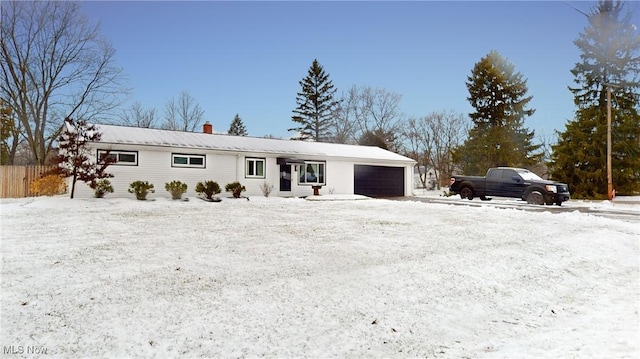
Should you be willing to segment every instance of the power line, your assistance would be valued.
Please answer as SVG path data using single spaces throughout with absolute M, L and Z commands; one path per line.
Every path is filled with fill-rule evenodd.
M 565 4 L 583 15 L 588 18 L 590 17 L 590 15 L 586 13 L 581 10 L 570 4 L 566 1 L 564 1 Z

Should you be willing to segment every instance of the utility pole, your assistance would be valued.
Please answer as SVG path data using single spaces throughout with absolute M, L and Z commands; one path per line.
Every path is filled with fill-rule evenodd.
M 611 107 L 612 109 L 611 100 L 611 87 L 619 88 L 623 86 L 609 83 L 605 83 L 602 85 L 607 86 L 607 196 L 608 200 L 613 200 L 614 194 L 612 180 L 612 134 L 611 124 L 612 120 Z
M 612 170 L 612 148 L 611 141 L 612 143 L 611 134 L 611 88 L 612 84 L 606 84 L 607 88 L 607 197 L 610 202 L 613 198 Z

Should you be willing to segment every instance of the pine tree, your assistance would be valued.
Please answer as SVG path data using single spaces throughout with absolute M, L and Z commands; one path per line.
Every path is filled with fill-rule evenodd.
M 575 118 L 567 123 L 565 130 L 559 134 L 559 141 L 553 148 L 551 172 L 554 179 L 568 183 L 573 198 L 607 198 L 607 119 L 608 115 L 607 88 L 611 88 L 612 150 L 612 181 L 617 193 L 637 194 L 640 189 L 640 99 L 638 95 L 640 84 L 638 76 L 640 72 L 640 35 L 632 22 L 632 13 L 624 10 L 624 4 L 618 1 L 599 1 L 588 16 L 588 25 L 574 42 L 582 53 L 572 72 L 576 86 L 570 89 L 574 95 L 574 102 L 576 106 Z
M 7 106 L 4 100 L 0 99 L 0 165 L 5 165 L 9 164 L 9 151 L 10 151 L 7 139 L 11 137 L 14 127 L 14 121 L 11 108 Z
M 90 142 L 99 142 L 101 138 L 101 134 L 97 131 L 97 126 L 88 124 L 85 120 L 74 121 L 72 118 L 66 118 L 64 128 L 59 139 L 59 153 L 55 160 L 58 165 L 57 169 L 53 172 L 61 175 L 65 177 L 71 177 L 71 187 L 70 198 L 74 199 L 75 186 L 76 182 L 80 180 L 88 184 L 94 190 L 101 179 L 113 177 L 113 175 L 105 172 L 106 168 L 115 160 L 108 154 L 96 162 L 90 159 L 90 152 L 87 146 Z
M 462 146 L 455 151 L 455 160 L 462 166 L 464 173 L 472 175 L 485 175 L 487 168 L 499 166 L 530 167 L 539 161 L 542 153 L 535 153 L 541 146 L 532 144 L 534 132 L 524 128 L 525 117 L 532 115 L 535 110 L 526 108 L 532 97 L 527 95 L 528 89 L 522 74 L 515 71 L 515 66 L 509 62 L 496 51 L 492 51 L 475 65 L 471 75 L 466 84 L 469 91 L 468 101 L 476 109 L 470 116 L 474 125 L 469 132 L 469 137 Z
M 302 89 L 297 95 L 296 101 L 297 106 L 293 113 L 292 120 L 300 126 L 288 130 L 290 131 L 297 131 L 299 135 L 298 139 L 305 140 L 310 139 L 318 142 L 325 141 L 329 141 L 331 137 L 331 127 L 333 123 L 333 118 L 337 103 L 334 99 L 334 95 L 336 91 L 332 82 L 318 61 L 315 58 L 306 77 L 299 82 Z
M 241 136 L 247 136 L 248 134 L 244 125 L 241 119 L 238 114 L 236 114 L 232 122 L 228 131 L 229 136 L 230 135 Z
M 358 141 L 358 145 L 369 146 L 376 146 L 388 150 L 387 142 L 386 138 L 394 135 L 392 134 L 384 134 L 379 131 L 367 131 L 362 134 Z

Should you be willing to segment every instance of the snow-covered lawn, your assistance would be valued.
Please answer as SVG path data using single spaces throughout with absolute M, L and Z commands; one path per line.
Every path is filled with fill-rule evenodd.
M 373 357 L 636 358 L 640 356 L 639 302 L 640 298 L 640 221 L 611 219 L 574 211 L 556 213 L 403 201 L 377 200 L 314 201 L 265 197 L 209 203 L 193 198 L 187 202 L 159 198 L 154 200 L 42 198 L 1 200 L 1 343 L 4 356 L 13 357 L 12 352 L 32 357 L 36 350 L 55 357 L 332 357 L 369 358 Z

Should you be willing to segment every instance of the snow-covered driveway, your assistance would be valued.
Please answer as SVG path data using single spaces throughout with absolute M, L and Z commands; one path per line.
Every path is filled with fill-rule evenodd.
M 635 223 L 573 211 L 568 213 L 528 212 L 512 209 L 384 200 L 313 201 L 300 199 L 256 198 L 209 203 L 192 198 L 188 203 L 163 199 L 147 202 L 130 199 L 74 199 L 58 197 L 1 200 L 1 339 L 4 353 L 38 349 L 56 357 L 436 357 L 440 358 L 516 357 L 637 358 L 640 354 L 639 300 L 640 296 L 640 227 Z
M 622 220 L 634 223 L 640 223 L 640 197 L 636 196 L 632 197 L 621 197 L 617 198 L 613 201 L 601 201 L 571 200 L 562 204 L 562 206 L 552 205 L 540 205 L 530 204 L 520 199 L 512 198 L 494 197 L 487 201 L 483 201 L 478 198 L 470 201 L 466 199 L 462 199 L 458 196 L 443 197 L 432 191 L 425 191 L 417 196 L 409 197 L 394 198 L 394 200 L 417 201 L 432 203 L 472 206 L 475 207 L 480 207 L 484 206 L 497 208 L 510 209 L 519 209 L 528 211 L 557 213 L 570 212 L 575 212 L 588 213 L 593 215 Z

